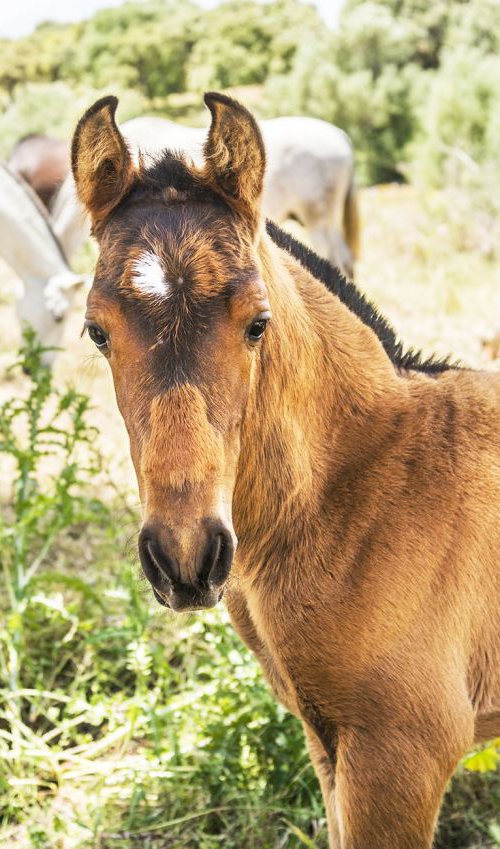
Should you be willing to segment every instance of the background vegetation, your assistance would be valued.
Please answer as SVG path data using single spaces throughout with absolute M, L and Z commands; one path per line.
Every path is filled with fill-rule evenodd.
M 498 0 L 346 0 L 337 29 L 328 29 L 313 6 L 299 0 L 273 0 L 264 4 L 251 0 L 229 0 L 207 12 L 189 0 L 153 0 L 102 10 L 88 20 L 68 25 L 42 23 L 30 37 L 0 43 L 0 154 L 5 155 L 20 133 L 48 129 L 67 138 L 83 105 L 104 90 L 123 92 L 122 119 L 148 111 L 200 121 L 200 93 L 209 88 L 261 86 L 255 105 L 259 114 L 309 113 L 342 126 L 352 137 L 358 158 L 358 172 L 365 183 L 406 178 L 409 165 L 416 165 L 429 184 L 441 186 L 464 161 L 496 169 L 500 116 L 500 30 Z
M 135 552 L 138 513 L 129 483 L 117 474 L 115 459 L 122 431 L 103 460 L 97 450 L 95 427 L 109 428 L 111 397 L 103 393 L 103 411 L 93 409 L 85 393 L 41 368 L 36 340 L 26 335 L 20 361 L 31 368 L 31 378 L 23 377 L 19 366 L 0 387 L 0 653 L 0 844 L 25 849 L 271 849 L 326 848 L 323 807 L 298 724 L 277 705 L 263 684 L 257 664 L 236 639 L 221 611 L 173 619 L 156 607 L 139 575 Z M 261 3 L 232 0 L 205 12 L 194 3 L 158 0 L 103 10 L 87 21 L 64 26 L 45 23 L 27 38 L 0 43 L 0 155 L 5 156 L 19 136 L 35 130 L 68 137 L 83 109 L 104 91 L 121 95 L 120 119 L 148 112 L 202 124 L 201 92 L 208 88 L 231 88 L 260 115 L 308 113 L 337 123 L 349 132 L 356 150 L 358 182 L 409 181 L 410 187 L 367 189 L 362 196 L 364 250 L 357 271 L 362 286 L 381 303 L 409 343 L 462 354 L 473 364 L 500 354 L 491 338 L 500 306 L 499 242 L 500 22 L 498 0 L 347 0 L 337 30 L 327 29 L 312 6 L 295 0 Z M 500 847 L 500 781 L 498 748 L 494 744 L 466 758 L 445 800 L 438 849 Z M 12 329 L 0 286 L 1 348 Z M 76 339 L 81 313 L 70 337 Z

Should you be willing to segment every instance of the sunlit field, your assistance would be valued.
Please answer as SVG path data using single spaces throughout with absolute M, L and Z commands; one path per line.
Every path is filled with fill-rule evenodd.
M 109 367 L 82 331 L 85 303 L 84 291 L 67 319 L 63 344 L 51 373 L 41 368 L 38 341 L 18 324 L 14 302 L 20 283 L 0 258 L 0 848 L 15 849 L 328 849 L 325 813 L 317 780 L 309 761 L 300 724 L 277 703 L 266 686 L 257 663 L 235 635 L 223 607 L 193 615 L 175 615 L 158 606 L 140 570 L 136 547 L 140 508 L 124 424 L 118 412 Z M 344 128 L 353 142 L 361 219 L 361 253 L 355 269 L 357 284 L 388 318 L 405 344 L 476 368 L 500 370 L 500 120 L 500 20 L 497 0 L 377 0 L 346 0 L 337 27 L 329 30 L 316 7 L 297 0 L 230 0 L 211 9 L 169 0 L 144 0 L 101 11 L 87 20 L 67 25 L 45 23 L 24 39 L 0 39 L 0 156 L 5 160 L 19 136 L 40 132 L 68 140 L 79 116 L 98 97 L 112 92 L 120 97 L 120 121 L 150 113 L 195 126 L 208 123 L 202 100 L 204 90 L 224 90 L 241 99 L 259 118 L 290 114 L 315 116 Z M 493 849 L 500 846 L 500 744 L 498 740 L 465 756 L 445 796 L 436 849 Z M 88 243 L 73 263 L 78 271 L 91 272 L 97 250 Z M 284 225 L 307 244 L 308 235 L 295 220 Z

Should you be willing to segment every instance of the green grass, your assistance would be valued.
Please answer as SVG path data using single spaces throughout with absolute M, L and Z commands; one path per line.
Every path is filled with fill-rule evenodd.
M 60 540 L 67 553 L 87 553 L 88 572 L 73 585 L 70 580 L 42 582 L 22 613 L 25 637 L 17 691 L 4 690 L 1 715 L 13 737 L 0 736 L 5 761 L 3 779 L 6 834 L 30 846 L 51 846 L 58 835 L 62 846 L 142 846 L 215 847 L 263 846 L 278 847 L 295 826 L 310 833 L 311 820 L 322 818 L 320 797 L 304 749 L 300 725 L 273 700 L 261 678 L 258 667 L 236 638 L 222 612 L 177 620 L 154 609 L 147 589 L 138 579 L 136 565 L 117 555 L 125 543 L 104 527 L 86 528 Z M 68 579 L 75 565 L 62 560 L 63 576 Z M 7 710 L 14 699 L 19 704 L 19 717 Z M 294 838 L 285 845 L 300 846 L 300 840 Z
M 306 753 L 300 724 L 275 702 L 264 683 L 257 664 L 236 637 L 223 610 L 181 617 L 166 613 L 154 603 L 136 564 L 134 536 L 140 519 L 122 498 L 103 503 L 96 494 L 106 491 L 105 477 L 88 422 L 88 400 L 71 389 L 57 389 L 40 363 L 37 341 L 27 334 L 22 357 L 32 370 L 18 396 L 0 406 L 0 458 L 10 461 L 12 488 L 1 508 L 0 553 L 2 568 L 0 643 L 0 846 L 36 849 L 274 849 L 327 846 L 323 807 L 317 783 Z M 500 773 L 480 775 L 460 770 L 445 801 L 437 849 L 500 846 Z

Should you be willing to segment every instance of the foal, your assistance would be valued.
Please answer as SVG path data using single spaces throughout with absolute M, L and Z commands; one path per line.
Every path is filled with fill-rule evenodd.
M 144 512 L 138 550 L 157 601 L 176 611 L 210 607 L 224 595 L 236 630 L 256 654 L 277 697 L 301 719 L 326 803 L 331 846 L 343 849 L 429 849 L 443 792 L 460 757 L 475 741 L 500 735 L 500 376 L 464 370 L 402 351 L 389 327 L 351 284 L 273 225 L 264 226 L 259 212 L 266 153 L 254 118 L 237 102 L 214 92 L 204 98 L 212 116 L 202 169 L 167 151 L 155 161 L 134 162 L 115 123 L 116 98 L 101 99 L 81 119 L 73 139 L 72 163 L 78 194 L 90 214 L 100 250 L 86 321 L 89 335 L 110 363 L 120 410 L 127 426 Z

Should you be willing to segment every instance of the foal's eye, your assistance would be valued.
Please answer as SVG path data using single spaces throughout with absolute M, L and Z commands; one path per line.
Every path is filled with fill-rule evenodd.
M 101 352 L 106 352 L 108 349 L 109 340 L 106 334 L 98 325 L 89 323 L 87 326 L 87 330 L 90 338 Z
M 270 317 L 269 313 L 266 313 L 259 316 L 251 322 L 251 324 L 247 327 L 246 334 L 247 341 L 253 344 L 257 343 L 263 335 Z

